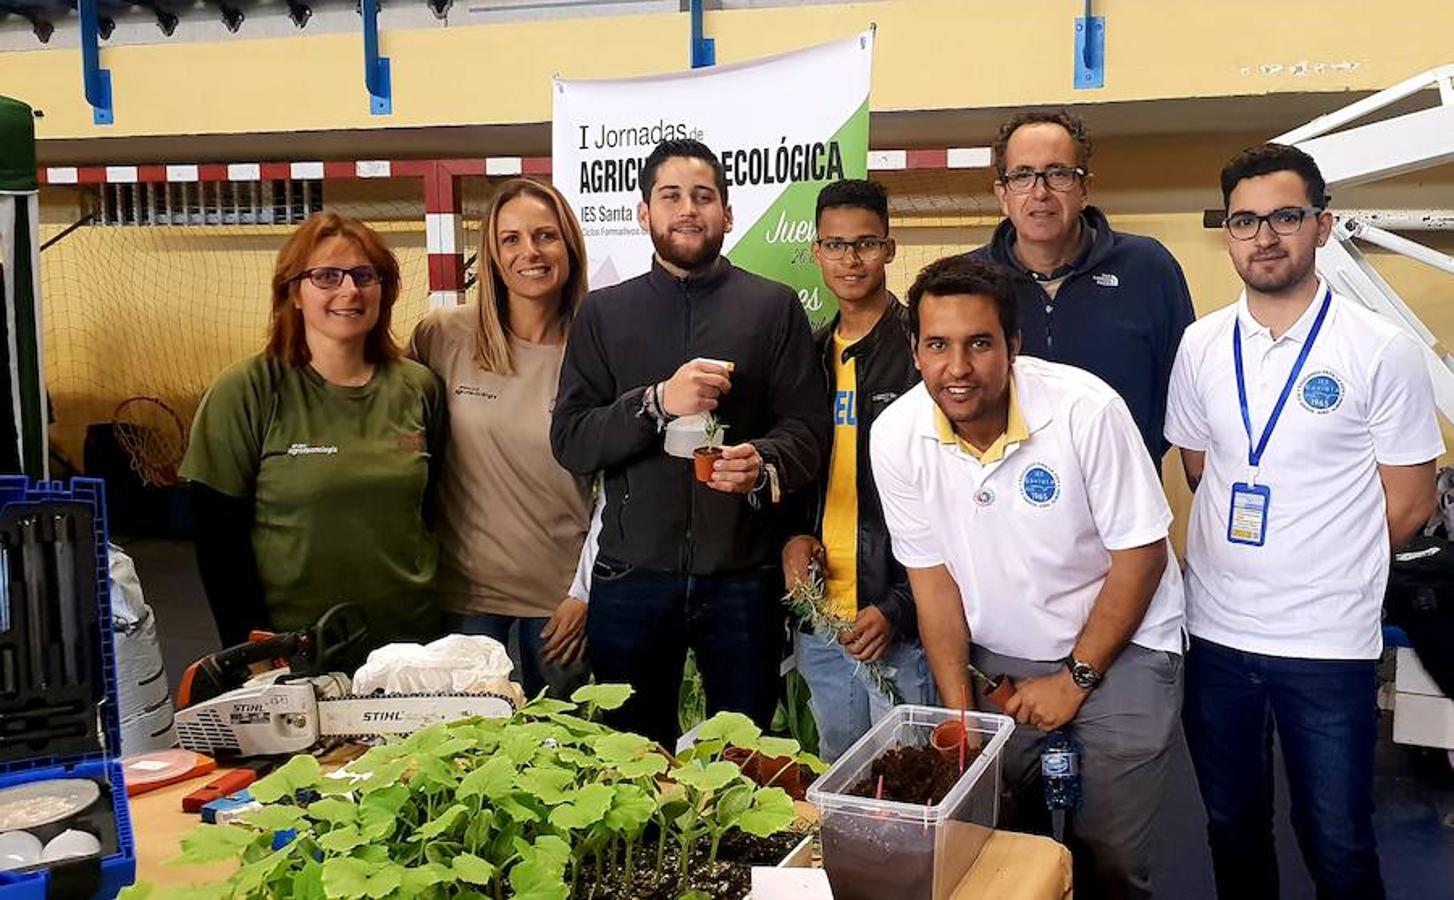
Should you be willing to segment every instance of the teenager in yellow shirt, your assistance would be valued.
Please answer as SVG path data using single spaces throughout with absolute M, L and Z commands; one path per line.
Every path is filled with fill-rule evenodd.
M 831 406 L 834 426 L 831 458 L 815 486 L 796 497 L 796 532 L 783 549 L 783 564 L 788 585 L 808 577 L 809 563 L 815 559 L 824 571 L 827 595 L 836 615 L 855 624 L 835 643 L 804 630 L 797 633 L 797 664 L 811 691 L 811 706 L 820 731 L 820 754 L 831 761 L 842 753 L 891 707 L 890 700 L 872 686 L 860 663 L 881 660 L 893 669 L 893 679 L 907 703 L 931 702 L 933 686 L 917 636 L 915 612 L 904 569 L 893 559 L 868 456 L 868 432 L 877 414 L 919 381 L 904 323 L 904 308 L 886 288 L 885 267 L 894 258 L 895 246 L 890 234 L 886 189 L 874 181 L 846 180 L 827 185 L 818 196 L 815 259 L 839 304 L 839 314 L 814 337 L 822 365 L 824 402 Z

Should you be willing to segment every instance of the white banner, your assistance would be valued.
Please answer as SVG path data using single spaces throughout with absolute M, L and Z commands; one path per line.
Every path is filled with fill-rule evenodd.
M 659 141 L 694 137 L 717 152 L 726 172 L 735 224 L 722 249 L 737 265 L 794 286 L 815 322 L 832 315 L 833 303 L 811 258 L 816 195 L 822 186 L 840 178 L 865 178 L 873 31 L 852 38 L 746 63 L 659 76 L 607 81 L 554 81 L 552 180 L 578 214 L 586 239 L 592 289 L 603 287 L 648 271 L 652 254 L 651 238 L 637 224 L 640 164 Z

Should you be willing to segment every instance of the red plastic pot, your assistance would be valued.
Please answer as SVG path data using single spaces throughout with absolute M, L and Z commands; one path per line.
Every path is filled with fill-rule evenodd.
M 933 729 L 930 736 L 930 745 L 946 759 L 957 762 L 959 758 L 961 744 L 965 739 L 965 730 L 958 719 L 942 722 Z
M 985 698 L 1003 712 L 1008 702 L 1017 692 L 1013 682 L 1006 676 L 998 675 L 991 679 L 991 689 L 985 693 Z
M 720 447 L 699 447 L 693 451 L 695 476 L 698 481 L 705 483 L 711 481 L 715 462 L 723 455 Z
M 745 776 L 760 786 L 770 786 L 780 787 L 796 800 L 802 800 L 805 796 L 805 787 L 802 782 L 800 766 L 789 757 L 766 757 L 741 748 L 729 747 L 723 754 L 725 759 L 739 766 L 742 770 Z

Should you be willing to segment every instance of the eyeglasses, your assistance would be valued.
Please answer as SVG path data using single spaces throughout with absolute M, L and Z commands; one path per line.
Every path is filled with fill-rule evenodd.
M 1043 179 L 1049 189 L 1058 192 L 1065 192 L 1071 190 L 1081 178 L 1089 174 L 1082 167 L 1052 166 L 1042 170 L 1017 170 L 1001 176 L 998 180 L 1012 193 L 1023 194 L 1033 191 L 1037 181 Z
M 885 238 L 871 237 L 864 237 L 852 241 L 835 238 L 818 239 L 815 242 L 824 258 L 835 261 L 843 258 L 851 249 L 858 258 L 865 262 L 875 262 L 887 255 L 890 240 Z
M 306 278 L 316 287 L 322 290 L 332 290 L 341 286 L 345 275 L 351 278 L 355 287 L 361 289 L 381 283 L 385 276 L 373 265 L 365 265 L 346 269 L 328 266 L 311 268 L 300 273 L 294 280 Z
M 1227 217 L 1224 223 L 1226 230 L 1235 240 L 1253 240 L 1261 230 L 1262 223 L 1266 222 L 1274 234 L 1281 236 L 1289 236 L 1298 232 L 1306 218 L 1319 216 L 1324 209 L 1316 207 L 1286 207 L 1275 210 L 1267 215 L 1259 215 L 1249 212 L 1237 212 Z

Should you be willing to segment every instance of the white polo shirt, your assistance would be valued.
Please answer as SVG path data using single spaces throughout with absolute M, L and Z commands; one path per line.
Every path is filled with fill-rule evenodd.
M 1228 541 L 1232 485 L 1249 479 L 1248 436 L 1240 411 L 1232 345 L 1234 324 L 1240 321 L 1245 378 L 1252 432 L 1260 440 L 1272 409 L 1308 337 L 1327 290 L 1322 282 L 1308 311 L 1277 340 L 1249 314 L 1245 297 L 1187 327 L 1170 380 L 1165 436 L 1173 445 L 1206 453 L 1204 473 L 1195 494 L 1189 525 L 1186 567 L 1189 633 L 1220 645 L 1271 656 L 1323 659 L 1372 659 L 1381 655 L 1381 612 L 1390 559 L 1384 494 L 1376 466 L 1423 464 L 1444 452 L 1430 380 L 1418 344 L 1394 324 L 1358 303 L 1336 295 L 1261 459 L 1255 483 L 1270 489 L 1262 547 Z
M 1080 369 L 1020 355 L 1011 372 L 1030 438 L 1008 446 L 1003 458 L 984 465 L 955 444 L 941 443 L 935 424 L 936 405 L 922 382 L 895 402 L 874 423 L 870 439 L 873 470 L 896 558 L 910 569 L 945 565 L 958 586 L 973 643 L 995 652 L 1032 660 L 1060 660 L 1071 653 L 1109 570 L 1111 550 L 1129 549 L 1165 540 L 1172 515 L 1142 439 L 1122 399 L 1103 381 Z M 1179 567 L 1172 556 L 1133 643 L 1152 649 L 1181 653 L 1184 597 Z

